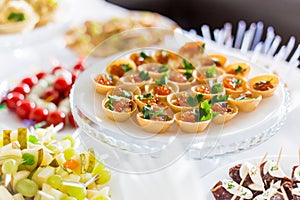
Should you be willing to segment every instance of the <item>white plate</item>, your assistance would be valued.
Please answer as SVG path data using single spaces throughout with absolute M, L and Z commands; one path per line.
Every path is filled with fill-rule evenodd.
M 210 191 L 214 186 L 217 182 L 223 179 L 231 179 L 228 173 L 229 169 L 234 166 L 238 164 L 241 164 L 247 161 L 253 163 L 259 163 L 262 158 L 263 157 L 257 158 L 251 158 L 231 163 L 225 166 L 223 166 L 212 172 L 207 175 L 200 180 L 201 186 L 200 195 L 201 193 L 201 199 L 211 200 L 215 199 Z M 298 165 L 299 162 L 297 157 L 296 156 L 292 156 L 282 155 L 280 161 L 280 165 L 282 169 L 287 176 L 291 176 L 292 168 L 293 166 Z M 271 156 L 266 158 L 269 159 L 277 160 L 277 156 Z
M 181 133 L 175 124 L 164 134 L 152 134 L 144 132 L 136 123 L 133 118 L 125 123 L 117 123 L 108 119 L 101 108 L 101 101 L 104 96 L 96 93 L 92 83 L 92 78 L 97 74 L 104 72 L 105 68 L 110 61 L 118 56 L 116 55 L 102 60 L 98 60 L 81 74 L 75 83 L 70 96 L 73 115 L 81 128 L 93 138 L 106 143 L 110 145 L 133 153 L 144 154 L 150 154 L 160 152 L 166 150 L 174 150 L 174 148 L 167 149 L 171 146 L 176 146 L 181 148 L 176 153 L 184 152 L 189 148 L 189 155 L 194 158 L 200 159 L 234 152 L 249 148 L 264 141 L 274 135 L 282 125 L 286 117 L 289 101 L 289 97 L 284 87 L 281 83 L 272 97 L 263 100 L 257 109 L 250 113 L 239 113 L 234 119 L 223 125 L 219 125 L 211 124 L 209 128 L 201 135 Z M 250 62 L 252 69 L 250 77 L 259 74 L 270 73 L 264 68 Z M 243 61 L 242 58 L 238 58 L 223 52 L 228 58 L 228 62 Z M 173 50 L 176 44 L 171 43 L 172 47 L 166 49 Z M 185 38 L 175 38 L 175 43 L 179 40 Z

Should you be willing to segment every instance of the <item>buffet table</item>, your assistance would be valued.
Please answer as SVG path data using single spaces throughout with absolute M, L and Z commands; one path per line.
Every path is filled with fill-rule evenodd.
M 208 191 L 204 190 L 205 183 L 201 179 L 214 170 L 233 162 L 250 158 L 263 156 L 266 152 L 270 155 L 278 155 L 280 148 L 283 147 L 283 155 L 297 156 L 298 152 L 300 137 L 299 133 L 300 101 L 300 89 L 299 85 L 300 75 L 299 69 L 293 67 L 284 78 L 290 95 L 291 101 L 287 118 L 284 124 L 277 134 L 265 142 L 248 150 L 218 157 L 200 160 L 195 160 L 185 156 L 180 158 L 170 166 L 168 166 L 156 172 L 145 174 L 129 174 L 118 172 L 113 172 L 112 199 L 117 200 L 150 200 L 154 199 L 169 200 L 196 199 L 201 199 Z M 30 45 L 19 46 L 18 48 L 0 48 L 1 68 L 0 81 L 9 80 L 13 82 L 19 78 L 37 71 L 50 69 L 52 63 L 58 62 L 67 65 L 75 64 L 77 60 L 76 56 L 69 50 L 64 47 L 63 34 L 66 29 L 61 29 L 59 34 L 50 39 L 46 39 L 43 43 L 34 43 Z M 89 0 L 88 3 L 85 1 L 73 1 L 70 13 L 72 24 L 77 24 L 87 19 L 105 20 L 112 17 L 122 16 L 126 10 L 101 1 L 93 0 Z M 10 128 L 8 129 L 16 128 L 22 125 L 21 121 L 16 121 L 14 117 L 6 110 L 2 110 L 0 114 L 0 129 Z M 63 134 L 68 134 L 74 130 L 66 129 Z M 288 69 L 289 66 L 281 66 Z

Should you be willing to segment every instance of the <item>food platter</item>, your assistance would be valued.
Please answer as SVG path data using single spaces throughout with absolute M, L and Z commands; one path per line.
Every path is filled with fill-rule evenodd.
M 86 65 L 89 66 L 83 74 L 79 77 L 74 86 L 71 93 L 71 104 L 73 115 L 79 126 L 92 138 L 98 141 L 101 141 L 111 146 L 131 153 L 142 154 L 147 154 L 158 153 L 164 151 L 168 151 L 168 147 L 175 143 L 180 144 L 180 153 L 188 151 L 188 155 L 196 159 L 202 159 L 206 157 L 212 157 L 240 151 L 261 143 L 275 134 L 280 128 L 285 120 L 289 103 L 289 96 L 283 84 L 279 84 L 277 89 L 272 97 L 264 99 L 258 109 L 250 113 L 238 113 L 237 117 L 225 124 L 219 125 L 212 124 L 202 134 L 189 134 L 181 132 L 174 124 L 165 134 L 152 134 L 141 130 L 132 118 L 125 123 L 112 121 L 107 118 L 101 108 L 101 101 L 104 96 L 97 94 L 91 83 L 94 76 L 105 71 L 105 67 L 109 64 L 111 60 L 118 58 L 136 51 L 135 49 L 87 64 L 93 60 L 88 59 Z M 249 77 L 270 72 L 258 64 L 252 63 L 242 58 L 242 56 L 237 54 L 233 55 L 221 51 L 221 53 L 227 57 L 228 63 L 242 61 L 250 64 L 252 70 Z M 174 51 L 178 51 L 178 37 L 175 43 L 166 44 L 156 47 L 142 48 L 142 50 L 160 49 L 163 46 L 166 50 Z M 220 52 L 220 50 L 208 47 L 208 53 Z
M 201 189 L 199 193 L 203 199 L 211 200 L 215 199 L 210 191 L 219 180 L 226 179 L 230 179 L 230 177 L 228 173 L 229 169 L 230 168 L 238 164 L 245 163 L 245 162 L 256 163 L 256 164 L 260 162 L 262 158 L 250 158 L 243 160 L 234 162 L 219 168 L 210 173 L 201 179 Z M 279 165 L 282 169 L 283 172 L 288 176 L 290 176 L 292 172 L 292 167 L 297 165 L 299 161 L 298 160 L 297 156 L 286 155 L 282 155 L 280 159 Z M 268 155 L 267 160 L 274 160 L 276 161 L 278 157 L 274 156 L 269 156 Z

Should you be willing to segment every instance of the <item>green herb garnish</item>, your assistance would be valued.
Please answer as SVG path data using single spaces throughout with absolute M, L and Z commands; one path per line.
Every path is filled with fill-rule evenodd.
M 218 83 L 216 84 L 214 84 L 211 88 L 211 92 L 212 94 L 216 94 L 222 92 L 223 88 L 222 84 Z
M 33 155 L 28 153 L 24 153 L 22 156 L 23 161 L 22 164 L 24 166 L 31 166 L 35 164 L 35 159 Z
M 152 99 L 153 97 L 152 93 L 146 93 L 148 94 L 140 95 L 139 98 L 141 100 L 148 99 Z
M 212 106 L 213 104 L 218 103 L 227 102 L 227 100 L 229 96 L 227 95 L 217 95 L 213 96 L 209 102 Z
M 235 69 L 236 74 L 237 73 L 241 73 L 243 70 L 243 69 L 239 64 L 237 69 Z
M 122 68 L 124 72 L 128 72 L 129 71 L 133 69 L 127 64 L 122 64 Z
M 27 20 L 26 19 L 26 15 L 25 17 L 24 13 L 21 13 L 11 12 L 8 17 L 7 19 L 11 21 L 19 22 Z
M 33 135 L 29 135 L 28 141 L 32 143 L 32 144 L 36 144 L 40 141 Z
M 191 63 L 184 59 L 183 58 L 183 63 L 182 64 L 183 68 L 187 70 L 190 69 L 194 69 L 194 67 Z
M 147 72 L 142 71 L 139 73 L 139 77 L 144 81 L 150 80 L 149 73 Z
M 129 92 L 125 90 L 122 90 L 120 96 L 126 98 L 130 99 L 132 96 L 133 95 Z
M 167 113 L 166 115 L 163 109 L 158 109 L 160 110 L 153 111 L 153 107 L 150 105 L 148 104 L 142 108 L 142 112 L 144 117 L 144 119 L 151 119 L 152 117 L 159 116 L 167 117 Z
M 119 101 L 124 97 L 114 96 L 108 96 L 108 108 L 112 111 L 114 111 L 114 107 L 113 104 L 118 101 Z
M 165 64 L 161 66 L 158 71 L 160 73 L 167 72 L 169 69 L 168 65 Z
M 198 105 L 202 100 L 203 99 L 203 95 L 202 94 L 198 94 L 194 97 L 191 95 L 189 95 L 186 101 L 189 106 L 194 107 Z
M 148 56 L 145 52 L 141 51 L 139 55 L 141 57 L 144 59 L 146 59 L 151 56 Z
M 234 188 L 235 186 L 233 184 L 229 183 L 227 188 L 230 189 Z
M 193 75 L 193 73 L 192 75 L 193 71 L 188 69 L 187 69 L 184 74 L 186 77 L 188 81 Z
M 270 170 L 273 171 L 275 171 L 279 169 L 278 166 L 272 166 Z
M 216 74 L 216 65 L 215 64 L 213 65 L 208 69 L 205 71 L 206 78 L 213 78 Z
M 161 86 L 167 84 L 168 78 L 167 74 L 165 72 L 162 77 L 160 79 L 156 80 L 155 81 L 156 85 Z
M 235 86 L 239 86 L 243 81 L 240 79 L 234 79 L 234 82 Z

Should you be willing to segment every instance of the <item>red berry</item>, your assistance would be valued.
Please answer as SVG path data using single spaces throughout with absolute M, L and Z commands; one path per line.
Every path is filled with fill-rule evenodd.
M 36 107 L 38 108 L 34 108 L 33 111 L 32 109 L 29 115 L 29 119 L 35 121 L 37 123 L 44 121 L 46 121 L 48 114 L 48 110 L 44 108 Z
M 28 84 L 24 83 L 21 83 L 15 87 L 12 91 L 13 92 L 18 92 L 24 95 L 28 94 L 30 91 L 30 86 L 29 88 Z
M 72 82 L 71 81 L 67 81 L 65 78 L 61 77 L 59 77 L 54 83 L 53 85 L 54 89 L 61 93 L 64 93 L 71 89 Z
M 45 72 L 40 72 L 36 74 L 36 76 L 38 79 L 39 80 L 43 78 L 43 77 L 47 75 Z
M 35 108 L 35 104 L 33 102 L 26 100 L 21 100 L 23 101 L 18 101 L 16 109 L 16 112 L 19 118 L 24 119 L 28 119 L 29 117 L 30 112 Z
M 61 66 L 57 66 L 53 68 L 51 72 L 53 74 L 55 74 L 56 71 L 64 68 Z
M 83 70 L 84 72 L 85 68 L 82 63 L 80 60 L 73 68 L 76 72 L 77 70 L 82 72 Z
M 42 98 L 49 102 L 54 102 L 52 103 L 58 104 L 60 100 L 60 96 L 59 92 L 53 89 L 48 89 L 50 90 L 46 90 L 46 91 L 42 96 Z
M 77 125 L 72 114 L 72 112 L 69 112 L 68 116 L 68 120 L 70 124 L 74 127 L 77 127 Z
M 16 107 L 18 102 L 22 100 L 24 100 L 24 95 L 18 92 L 11 92 L 7 94 L 6 99 L 6 104 L 9 109 L 14 110 Z
M 64 123 L 65 125 L 65 120 L 66 116 L 65 113 L 64 113 L 60 111 L 55 111 L 50 113 L 49 112 L 47 119 L 48 125 L 53 125 L 55 126 L 59 124 L 60 123 Z
M 38 78 L 35 76 L 31 77 L 27 77 L 25 78 L 20 82 L 27 84 L 30 88 L 35 85 L 38 81 Z

